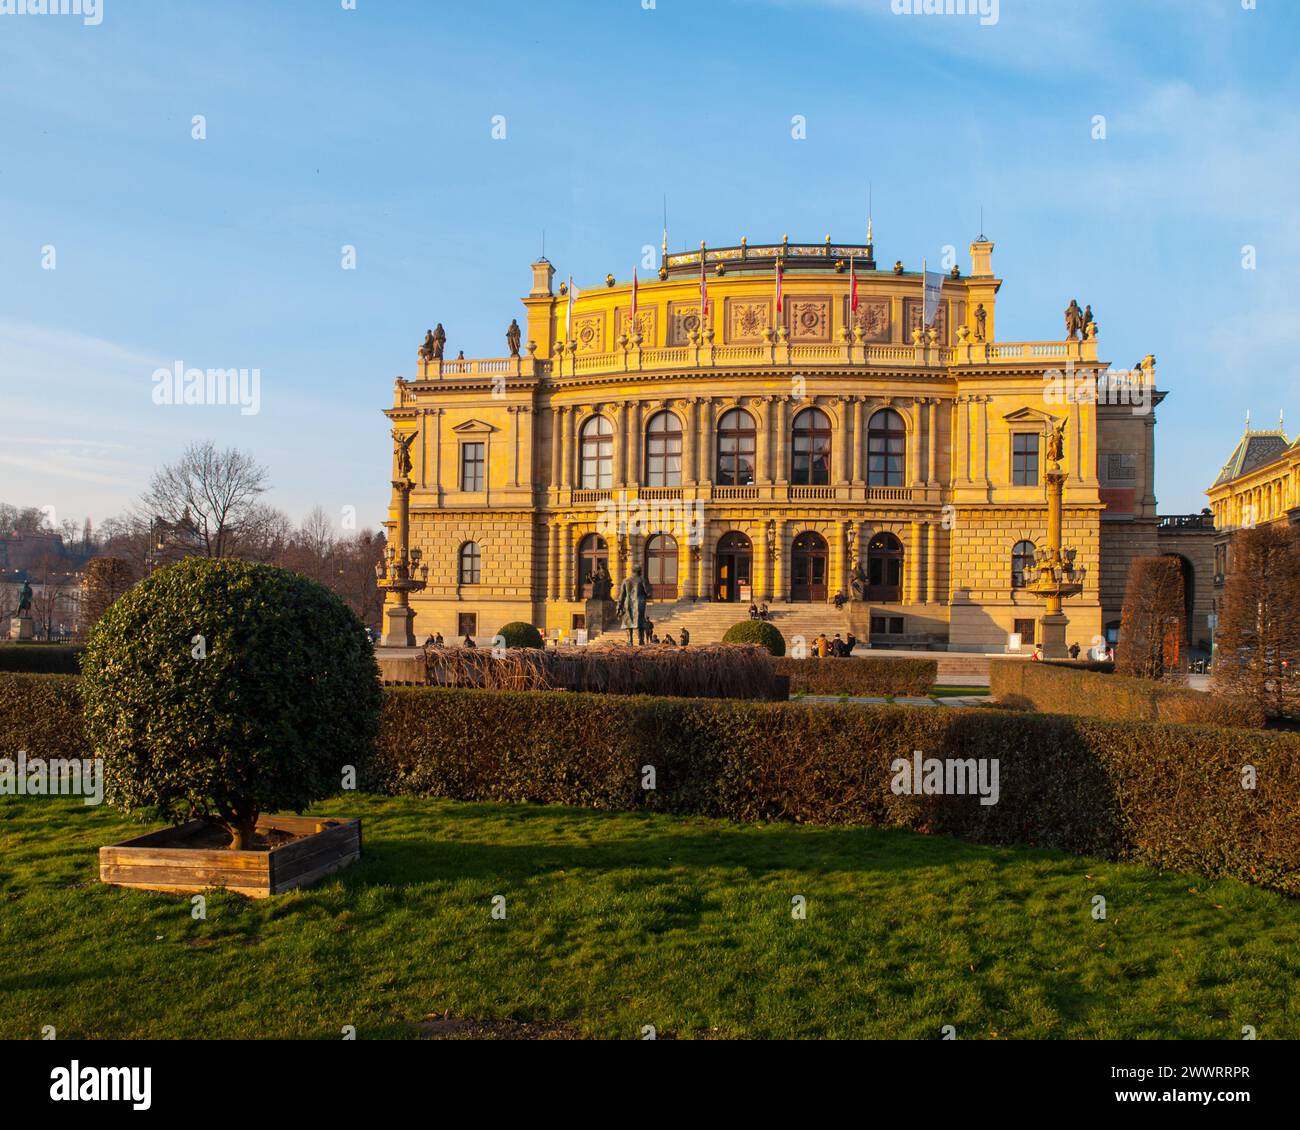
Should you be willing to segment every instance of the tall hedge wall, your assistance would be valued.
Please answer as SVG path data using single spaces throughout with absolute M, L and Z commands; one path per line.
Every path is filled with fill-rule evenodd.
M 1252 702 L 1159 683 L 1155 681 L 1098 672 L 1062 664 L 1003 659 L 990 660 L 990 696 L 1006 707 L 1113 720 L 1139 720 L 1175 723 L 1200 723 L 1257 728 L 1265 726 L 1264 711 Z
M 364 786 L 381 792 L 485 801 L 569 804 L 621 810 L 644 809 L 736 819 L 903 827 L 997 844 L 1023 843 L 1242 880 L 1300 896 L 1300 735 L 1259 731 L 1000 712 L 640 698 L 579 694 L 393 687 L 386 692 L 378 749 Z M 83 752 L 75 679 L 55 676 L 0 676 L 0 745 L 47 755 Z M 985 807 L 975 797 L 901 796 L 891 792 L 892 761 L 916 750 L 937 758 L 998 759 L 1000 801 Z M 646 765 L 654 767 L 655 789 L 641 788 Z M 1243 788 L 1243 769 L 1253 767 L 1255 788 Z
M 84 651 L 83 646 L 37 643 L 0 643 L 0 672 L 46 673 L 76 675 L 80 673 L 80 659 Z
M 817 658 L 798 659 L 786 657 L 774 660 L 777 673 L 790 676 L 790 693 L 869 696 L 893 695 L 924 696 L 929 694 L 937 679 L 937 661 L 905 658 L 893 659 L 877 657 Z

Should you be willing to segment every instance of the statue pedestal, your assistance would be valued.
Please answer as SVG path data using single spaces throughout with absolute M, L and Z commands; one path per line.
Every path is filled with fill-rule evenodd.
M 386 647 L 416 647 L 413 623 L 415 614 L 409 606 L 392 605 L 385 608 L 386 627 L 381 644 Z
M 35 637 L 34 619 L 24 616 L 19 616 L 9 619 L 9 641 L 32 641 Z
M 1043 615 L 1039 620 L 1040 640 L 1044 659 L 1065 659 L 1069 657 L 1066 641 L 1066 635 L 1068 624 L 1068 617 L 1063 613 Z
M 591 599 L 585 602 L 585 623 L 589 641 L 604 633 L 617 630 L 620 626 L 616 612 L 616 603 L 610 599 Z

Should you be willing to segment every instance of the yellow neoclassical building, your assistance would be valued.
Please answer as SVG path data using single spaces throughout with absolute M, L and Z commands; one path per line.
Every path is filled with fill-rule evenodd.
M 1213 484 L 1206 491 L 1216 533 L 1214 545 L 1214 582 L 1216 601 L 1230 567 L 1232 535 L 1239 529 L 1272 524 L 1300 526 L 1300 440 L 1291 442 L 1280 419 L 1277 429 L 1252 430 L 1248 417 L 1245 431 Z
M 1162 547 L 1154 486 L 1155 358 L 1119 373 L 1098 359 L 1097 323 L 1073 301 L 1055 338 L 1023 342 L 999 341 L 992 243 L 981 238 L 970 245 L 970 269 L 948 271 L 926 326 L 923 275 L 898 263 L 879 267 L 868 244 L 747 244 L 662 255 L 656 278 L 601 281 L 572 292 L 545 258 L 532 264 L 532 286 L 507 337 L 510 356 L 446 359 L 443 327 L 427 335 L 414 380 L 398 378 L 387 414 L 397 435 L 409 439 L 411 540 L 428 569 L 426 589 L 412 597 L 416 637 L 489 638 L 508 621 L 525 620 L 561 637 L 583 628 L 592 572 L 605 562 L 616 586 L 638 564 L 652 586 L 655 628 L 707 641 L 764 601 L 785 633 L 850 631 L 873 645 L 1001 651 L 1014 631 L 1030 642 L 1042 608 L 1020 585 L 1045 535 L 1044 436 L 1065 421 L 1065 541 L 1084 570 L 1084 591 L 1066 601 L 1070 639 L 1084 646 L 1118 622 L 1129 562 Z

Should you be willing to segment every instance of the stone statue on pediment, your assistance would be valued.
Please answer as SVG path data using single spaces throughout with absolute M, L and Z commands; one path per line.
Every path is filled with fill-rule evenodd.
M 521 338 L 521 329 L 516 319 L 513 318 L 506 332 L 506 337 L 510 357 L 519 357 Z
M 983 343 L 986 339 L 986 326 L 987 312 L 983 304 L 979 304 L 976 309 L 975 314 L 975 340 Z

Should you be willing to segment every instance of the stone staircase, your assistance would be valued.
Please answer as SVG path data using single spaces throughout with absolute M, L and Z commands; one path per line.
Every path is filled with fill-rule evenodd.
M 656 632 L 661 638 L 668 632 L 677 637 L 684 626 L 689 630 L 692 644 L 720 642 L 726 631 L 735 624 L 748 619 L 748 604 L 736 603 L 680 601 L 672 604 L 650 604 L 650 615 Z M 837 631 L 843 637 L 849 633 L 849 616 L 847 607 L 840 612 L 829 604 L 771 603 L 769 607 L 769 620 L 778 628 L 790 648 L 795 637 L 801 636 L 810 643 L 822 631 L 831 639 Z

